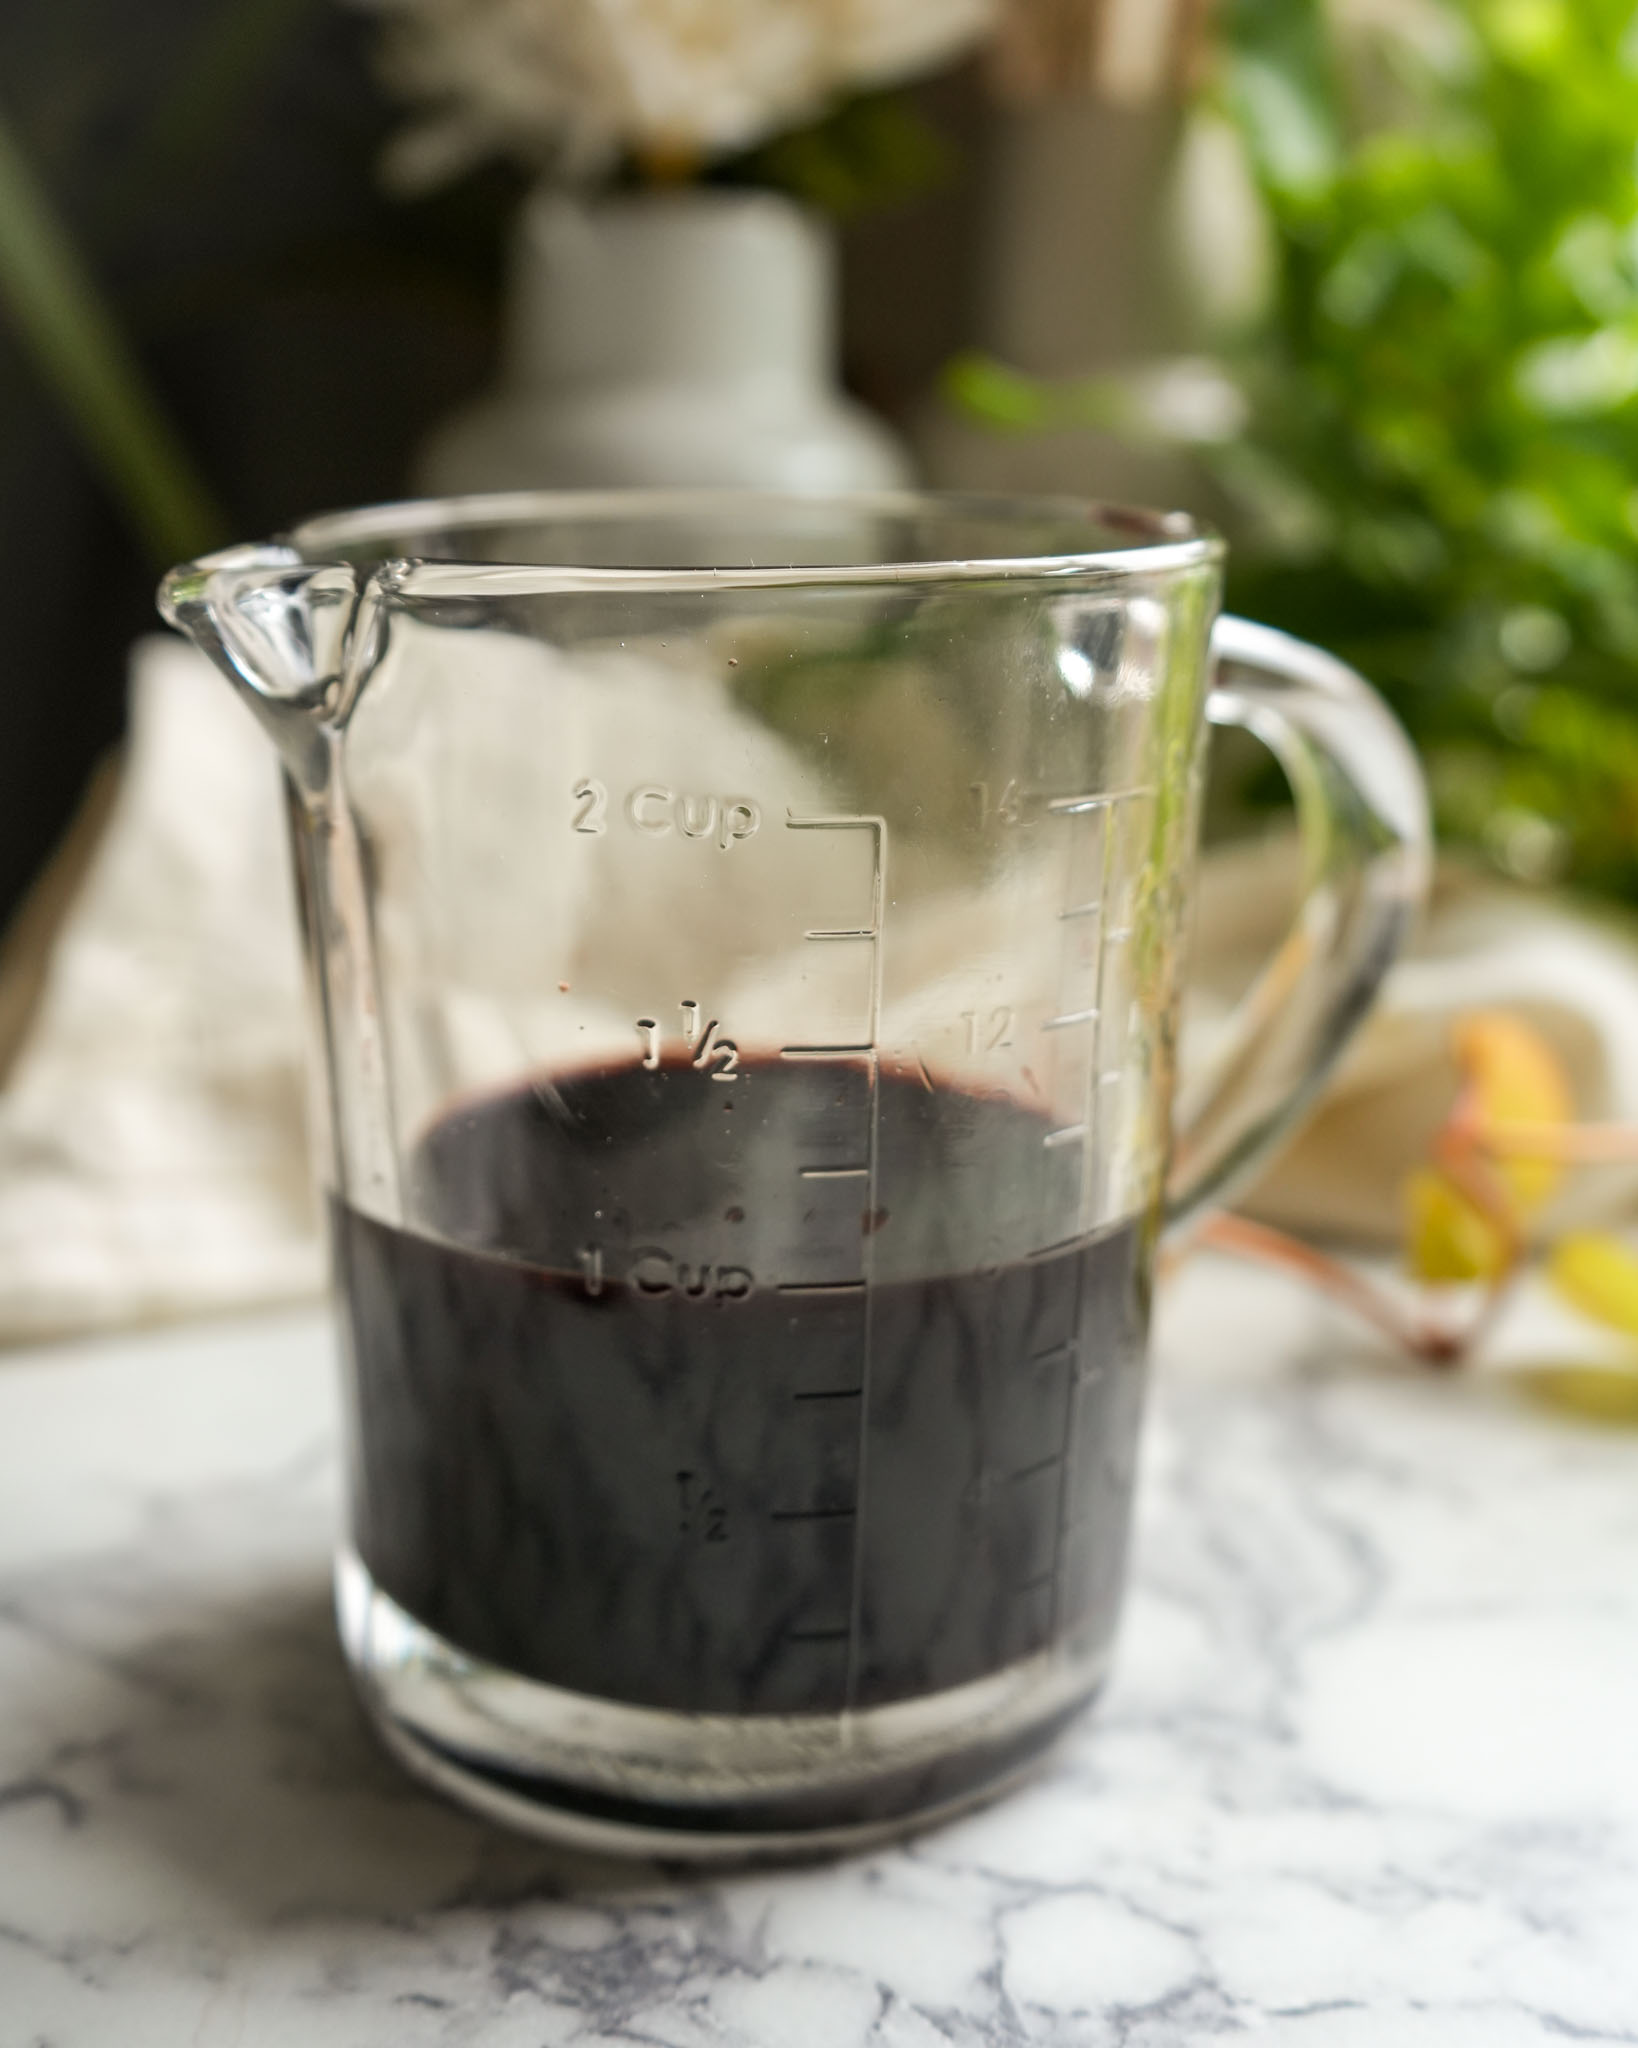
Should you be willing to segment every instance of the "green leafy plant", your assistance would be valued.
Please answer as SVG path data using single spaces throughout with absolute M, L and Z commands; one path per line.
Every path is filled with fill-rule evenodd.
M 1239 528 L 1230 601 L 1341 652 L 1383 688 L 1423 747 L 1444 837 L 1481 848 L 1511 873 L 1629 897 L 1638 891 L 1638 38 L 1628 0 L 1412 0 L 1344 33 L 1349 8 L 1316 0 L 1222 0 L 1209 96 L 1238 129 L 1268 224 L 1275 278 L 1266 319 L 1219 354 L 1244 416 L 1167 420 L 1168 395 L 1105 376 L 1046 384 L 975 357 L 953 364 L 946 388 L 962 410 L 1014 433 L 1085 423 L 1138 438 L 1158 432 L 1196 443 Z
M 1334 646 L 1387 690 L 1425 750 L 1442 828 L 1528 878 L 1564 877 L 1621 896 L 1638 890 L 1638 491 L 1638 37 L 1624 0 L 1472 0 L 1424 11 L 1424 37 L 1377 42 L 1349 69 L 1314 0 L 1231 0 L 1217 89 L 1243 134 L 1279 252 L 1272 321 L 1243 367 L 1253 415 L 1245 437 L 1216 451 L 1217 474 L 1260 523 L 1266 544 L 1244 569 L 1235 600 Z

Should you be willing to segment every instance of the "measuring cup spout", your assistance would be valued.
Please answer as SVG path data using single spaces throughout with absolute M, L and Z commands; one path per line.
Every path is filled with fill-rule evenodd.
M 329 736 L 342 724 L 357 690 L 353 680 L 360 668 L 355 629 L 360 609 L 361 574 L 346 563 L 312 563 L 284 545 L 229 550 L 174 569 L 164 580 L 158 597 L 162 614 L 210 657 L 247 703 L 300 787 L 312 791 L 323 785 Z

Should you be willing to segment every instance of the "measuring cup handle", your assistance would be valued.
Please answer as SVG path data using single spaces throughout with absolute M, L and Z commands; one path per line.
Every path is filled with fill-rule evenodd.
M 1401 950 L 1426 889 L 1432 857 L 1426 790 L 1413 749 L 1384 703 L 1358 674 L 1328 654 L 1274 629 L 1226 616 L 1217 622 L 1211 649 L 1215 672 L 1206 714 L 1213 724 L 1241 727 L 1266 744 L 1284 771 L 1294 794 L 1303 858 L 1302 898 L 1292 929 L 1239 1006 L 1223 1050 L 1197 1082 L 1184 1088 L 1176 1122 L 1166 1201 L 1168 1223 L 1180 1224 L 1240 1186 L 1313 1100 Z

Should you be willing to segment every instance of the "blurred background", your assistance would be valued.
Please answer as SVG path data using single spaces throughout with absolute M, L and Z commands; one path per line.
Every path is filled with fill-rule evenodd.
M 1388 692 L 1426 753 L 1445 838 L 1517 879 L 1627 897 L 1638 878 L 1638 502 L 1632 458 L 1638 437 L 1638 43 L 1613 0 L 1015 0 L 970 8 L 897 78 L 830 95 L 744 145 L 607 143 L 590 173 L 603 186 L 754 185 L 786 192 L 833 221 L 840 251 L 840 374 L 897 431 L 913 466 L 934 482 L 1046 487 L 1191 504 L 1224 524 L 1236 546 L 1234 603 L 1340 649 Z M 313 509 L 403 493 L 434 424 L 497 377 L 511 227 L 546 158 L 528 133 L 459 144 L 414 115 L 438 100 L 437 55 L 460 30 L 461 0 L 396 0 L 374 9 L 321 0 L 17 0 L 0 12 L 0 529 L 10 581 L 0 776 L 0 916 L 13 910 L 122 726 L 127 645 L 150 627 L 155 572 L 198 547 L 267 533 Z M 558 0 L 471 1 L 470 17 L 552 17 Z
M 131 479 L 117 429 L 78 417 L 52 370 L 73 345 L 60 330 L 38 340 L 24 327 L 15 259 L 0 304 L 0 542 L 13 584 L 2 682 L 8 737 L 0 763 L 0 905 L 11 906 L 64 826 L 95 758 L 118 739 L 124 714 L 126 646 L 153 626 L 152 586 L 163 555 L 273 530 L 311 507 L 397 494 L 414 440 L 439 409 L 482 380 L 493 347 L 501 239 L 512 177 L 501 171 L 418 206 L 385 198 L 374 171 L 393 111 L 369 75 L 370 22 L 325 0 L 158 0 L 137 10 L 110 0 L 24 1 L 0 11 L 0 115 L 13 164 L 0 240 L 29 246 L 29 197 L 49 204 L 188 464 L 181 479 L 145 444 Z
M 0 671 L 0 1335 L 53 1332 L 311 1293 L 323 1275 L 301 1119 L 297 957 L 272 758 L 198 655 L 156 632 L 152 588 L 169 564 L 333 507 L 429 490 L 662 483 L 861 488 L 912 480 L 1186 506 L 1228 533 L 1231 606 L 1333 648 L 1387 694 L 1422 753 L 1442 845 L 1438 887 L 1416 949 L 1307 1130 L 1251 1197 L 1263 1222 L 1340 1242 L 1404 1248 L 1419 1280 L 1505 1287 L 1526 1247 L 1596 1220 L 1630 1223 L 1638 1152 L 1638 953 L 1627 908 L 1638 884 L 1638 41 L 1628 0 L 153 0 L 14 0 L 0 11 L 0 533 L 10 580 Z M 1255 745 L 1216 744 L 1184 1032 L 1193 1058 L 1280 937 L 1298 878 L 1282 780 Z M 1479 1103 L 1540 1133 L 1577 1115 L 1605 1128 L 1551 1139 L 1552 1168 L 1452 1180 L 1440 1161 Z M 1619 1328 L 1638 1334 L 1638 1249 L 1599 1245 L 1614 1287 Z

